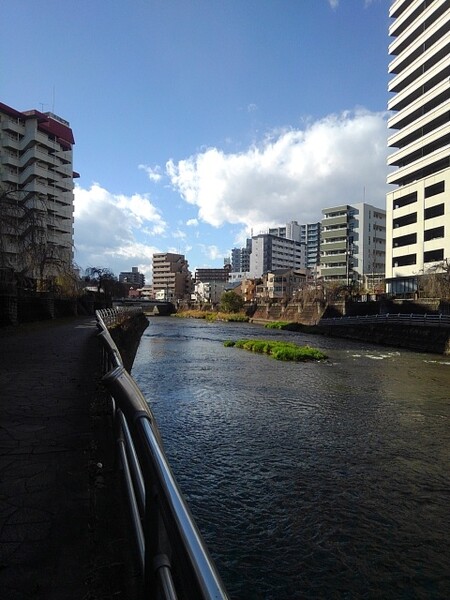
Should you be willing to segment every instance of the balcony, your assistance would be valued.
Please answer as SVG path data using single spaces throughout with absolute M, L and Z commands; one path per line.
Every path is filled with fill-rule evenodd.
M 438 2 L 433 2 L 433 10 L 424 11 L 419 18 L 402 33 L 401 44 L 397 38 L 389 47 L 389 52 L 391 55 L 396 53 L 396 48 L 403 45 L 406 39 L 421 27 L 421 33 L 413 39 L 412 43 L 408 44 L 407 50 L 399 53 L 392 61 L 389 66 L 389 73 L 398 73 L 404 70 L 402 63 L 415 51 L 420 50 L 432 36 L 441 33 L 438 39 L 443 39 L 443 34 L 438 31 L 448 23 L 448 14 L 441 15 L 432 25 L 423 31 L 423 26 L 426 20 L 430 17 L 430 13 L 438 8 Z
M 334 241 L 338 242 L 338 240 L 345 240 L 347 237 L 347 227 L 342 227 L 344 228 L 330 229 L 331 230 L 325 229 L 323 230 L 321 236 L 322 234 L 322 240 L 326 241 L 334 238 L 338 238 Z
M 19 136 L 8 134 L 10 133 L 3 133 L 1 137 L 1 141 L 3 146 L 6 148 L 11 148 L 16 150 L 20 147 L 19 146 L 20 141 Z
M 25 130 L 23 125 L 20 121 L 11 119 L 5 119 L 4 121 L 2 117 L 1 124 L 1 129 L 4 131 L 8 131 L 23 135 Z
M 337 276 L 343 279 L 346 279 L 347 275 L 347 269 L 345 266 L 341 267 L 333 267 L 329 268 L 322 265 L 321 266 L 321 275 L 326 278 L 326 277 Z
M 420 138 L 402 148 L 388 157 L 387 165 L 392 166 L 396 166 L 404 162 L 415 162 L 413 161 L 408 161 L 408 157 L 416 155 L 421 152 L 427 150 L 427 146 L 431 147 L 438 142 L 445 142 L 446 138 L 448 138 L 450 134 L 450 124 L 448 121 L 446 124 L 439 127 L 423 137 Z M 448 146 L 448 142 L 444 145 Z
M 447 167 L 440 167 L 439 164 L 448 164 L 448 160 L 450 156 L 450 147 L 448 144 L 446 147 L 435 151 L 426 156 L 415 161 L 406 166 L 399 168 L 387 176 L 387 184 L 406 185 L 427 176 L 439 171 Z M 433 169 L 433 165 L 437 164 L 435 172 Z
M 19 159 L 17 155 L 9 151 L 6 151 L 1 154 L 1 163 L 4 165 L 8 165 L 16 168 L 17 167 L 19 166 Z
M 417 78 L 395 94 L 395 96 L 388 101 L 388 110 L 400 110 L 404 107 L 409 105 L 411 101 L 409 97 L 420 92 L 420 96 L 421 100 L 419 106 L 423 105 L 423 90 L 427 88 L 431 89 L 449 77 L 445 77 L 446 72 L 447 74 L 448 57 L 445 56 L 430 69 Z M 399 78 L 394 78 L 389 85 L 389 91 L 393 91 Z M 433 79 L 437 77 L 438 81 L 431 83 Z

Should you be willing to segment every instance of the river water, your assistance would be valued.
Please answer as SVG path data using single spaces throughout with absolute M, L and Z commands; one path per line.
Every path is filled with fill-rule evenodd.
M 188 319 L 154 317 L 142 337 L 132 373 L 155 414 L 169 461 L 232 599 L 330 599 L 334 598 L 427 599 L 450 599 L 450 358 L 403 351 L 349 341 L 267 329 L 253 324 L 212 323 Z M 245 338 L 276 338 L 321 348 L 330 357 L 321 363 L 287 363 L 222 345 L 224 340 Z

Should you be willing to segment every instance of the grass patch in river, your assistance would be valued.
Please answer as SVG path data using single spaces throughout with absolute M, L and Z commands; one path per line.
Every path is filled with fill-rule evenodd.
M 292 342 L 288 342 L 261 340 L 249 340 L 225 341 L 224 344 L 225 347 L 235 347 L 258 353 L 263 353 L 269 355 L 278 360 L 302 362 L 312 360 L 321 360 L 328 357 L 319 350 L 308 346 L 300 346 Z

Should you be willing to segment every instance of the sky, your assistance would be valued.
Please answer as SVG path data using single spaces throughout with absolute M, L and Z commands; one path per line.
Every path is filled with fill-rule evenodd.
M 176 252 L 186 255 L 190 268 L 221 267 L 233 248 L 245 246 L 246 238 L 294 220 L 303 223 L 320 221 L 323 207 L 364 202 L 384 208 L 386 190 L 389 15 L 389 0 L 0 0 L 3 27 L 0 39 L 0 101 L 15 109 L 50 111 L 69 121 L 75 137 L 74 168 L 81 176 L 76 180 L 74 223 L 75 260 L 78 266 L 108 268 L 117 275 L 137 265 L 150 284 L 152 256 L 154 252 Z

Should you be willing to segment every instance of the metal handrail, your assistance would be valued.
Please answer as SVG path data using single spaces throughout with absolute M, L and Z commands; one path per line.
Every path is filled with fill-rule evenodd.
M 178 591 L 182 599 L 226 600 L 228 596 L 220 577 L 176 481 L 164 452 L 161 439 L 152 411 L 135 381 L 123 366 L 119 352 L 106 326 L 106 322 L 115 323 L 114 319 L 123 320 L 123 312 L 120 308 L 118 312 L 97 311 L 97 320 L 104 351 L 108 356 L 104 363 L 107 367 L 103 381 L 113 400 L 119 454 L 123 470 L 138 554 L 143 576 L 145 593 L 152 597 L 176 600 Z
M 357 316 L 348 316 L 332 318 L 323 318 L 319 320 L 318 325 L 322 326 L 347 325 L 364 325 L 382 323 L 403 323 L 420 326 L 441 327 L 450 327 L 450 316 L 441 314 L 417 314 L 413 313 L 409 314 L 401 314 L 403 313 L 394 314 L 388 313 L 384 314 Z

